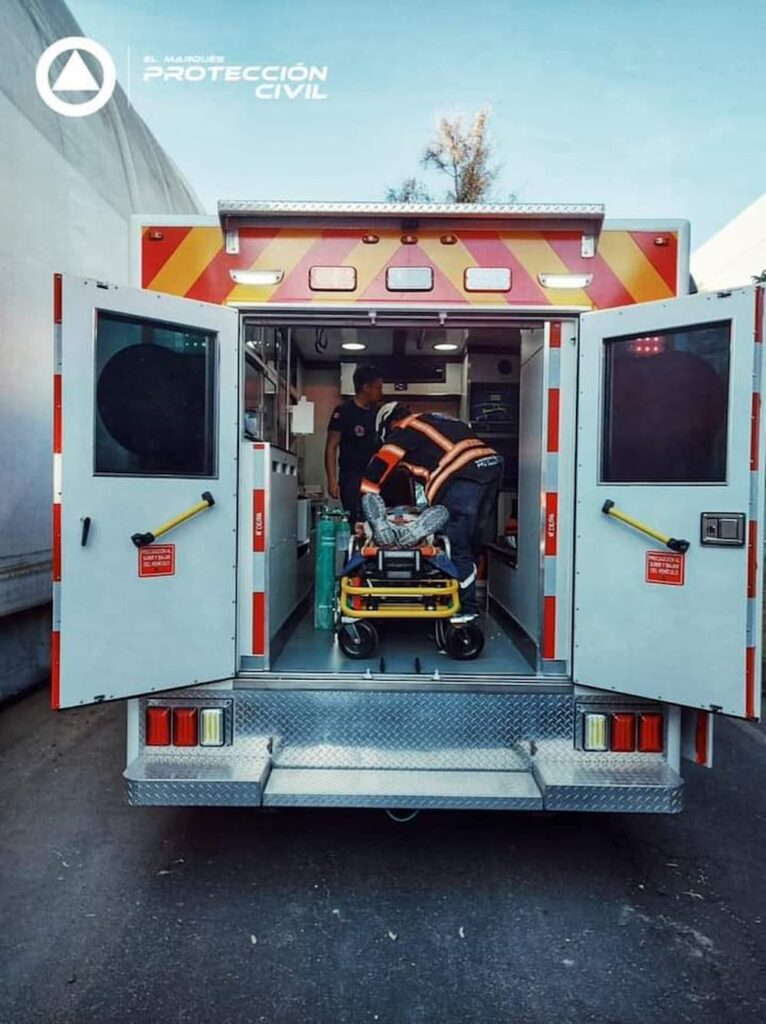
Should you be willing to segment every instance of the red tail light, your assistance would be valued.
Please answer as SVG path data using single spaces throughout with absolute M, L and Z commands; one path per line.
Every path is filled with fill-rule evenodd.
M 662 713 L 644 713 L 639 716 L 638 739 L 638 751 L 643 752 L 659 753 L 663 751 L 664 743 L 664 723 Z
M 196 746 L 198 742 L 198 713 L 196 708 L 176 707 L 173 710 L 173 745 L 178 746 Z
M 160 746 L 168 746 L 171 741 L 171 722 L 170 707 L 149 706 L 146 710 L 145 727 L 145 745 Z
M 632 713 L 616 713 L 611 716 L 610 749 L 616 752 L 633 752 L 636 747 L 636 715 Z

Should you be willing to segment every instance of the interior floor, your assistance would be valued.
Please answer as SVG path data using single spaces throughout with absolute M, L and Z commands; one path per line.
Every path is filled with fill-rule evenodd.
M 366 659 L 351 659 L 342 652 L 332 631 L 314 629 L 313 606 L 309 600 L 308 607 L 300 609 L 286 625 L 272 646 L 272 672 L 357 673 L 368 668 L 375 673 L 383 671 L 395 675 L 432 675 L 437 670 L 442 674 L 481 675 L 535 675 L 535 654 L 533 645 L 502 611 L 494 606 L 480 618 L 486 641 L 481 656 L 473 660 L 457 661 L 439 650 L 434 639 L 434 622 L 426 620 L 381 620 L 375 623 L 381 639 L 373 656 Z

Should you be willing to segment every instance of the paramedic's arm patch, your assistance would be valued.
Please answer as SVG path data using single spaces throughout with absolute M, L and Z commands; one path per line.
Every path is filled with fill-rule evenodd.
M 344 426 L 343 406 L 339 405 L 334 410 L 329 420 L 327 428 L 328 432 L 335 432 L 342 433 Z
M 383 446 L 373 457 L 368 464 L 361 485 L 361 493 L 379 493 L 381 486 L 401 461 L 406 454 L 405 449 L 389 443 Z

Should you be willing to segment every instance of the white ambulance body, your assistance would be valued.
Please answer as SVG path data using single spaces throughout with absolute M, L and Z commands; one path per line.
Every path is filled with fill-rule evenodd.
M 763 289 L 688 295 L 688 229 L 685 223 L 604 223 L 601 207 L 439 206 L 221 203 L 220 218 L 142 218 L 136 226 L 135 289 L 67 276 L 56 279 L 55 338 L 53 706 L 64 707 L 128 698 L 126 790 L 132 804 L 528 809 L 674 812 L 682 806 L 682 759 L 710 765 L 715 715 L 758 716 L 761 666 L 762 380 Z M 362 662 L 344 657 L 332 632 L 313 629 L 312 586 L 326 421 L 360 359 L 381 366 L 388 397 L 463 417 L 507 457 L 495 538 L 486 551 L 486 650 L 476 661 L 451 661 L 427 636 L 427 624 L 387 633 L 374 657 Z

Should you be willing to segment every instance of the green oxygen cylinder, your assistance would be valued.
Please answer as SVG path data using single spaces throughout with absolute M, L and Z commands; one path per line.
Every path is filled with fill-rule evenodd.
M 324 508 L 318 520 L 316 535 L 315 573 L 314 590 L 314 629 L 331 630 L 334 625 L 335 563 L 336 553 L 336 541 L 335 536 L 336 528 L 335 517 Z
M 336 577 L 340 575 L 348 557 L 349 544 L 351 535 L 350 521 L 348 515 L 344 514 L 340 520 L 336 520 L 335 545 L 335 569 Z

